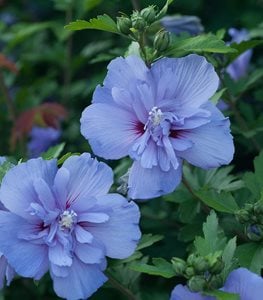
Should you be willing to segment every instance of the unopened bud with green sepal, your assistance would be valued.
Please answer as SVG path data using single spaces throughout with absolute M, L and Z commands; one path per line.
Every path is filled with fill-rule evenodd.
M 160 30 L 156 35 L 154 39 L 153 46 L 155 50 L 159 53 L 163 52 L 164 51 L 169 47 L 170 43 L 170 33 L 164 30 Z
M 146 23 L 144 19 L 140 14 L 138 11 L 134 11 L 132 15 L 131 14 L 132 28 L 133 28 L 140 32 L 143 32 L 145 29 Z
M 124 34 L 126 35 L 130 33 L 130 29 L 132 26 L 132 21 L 127 17 L 121 16 L 123 17 L 118 17 L 117 20 L 117 27 L 120 33 Z
M 140 14 L 144 19 L 148 25 L 152 24 L 155 21 L 156 17 L 156 13 L 155 6 L 152 5 L 148 7 L 143 9 L 140 13 Z
M 225 266 L 225 265 L 222 259 L 221 258 L 217 258 L 219 259 L 209 268 L 209 272 L 212 274 L 218 274 L 222 272 Z
M 197 275 L 192 277 L 188 280 L 187 284 L 190 290 L 194 292 L 199 292 L 205 290 L 207 286 L 207 282 L 203 276 L 201 276 Z
M 195 271 L 193 267 L 189 266 L 187 268 L 186 266 L 185 273 L 186 274 L 184 274 L 186 278 L 190 278 L 195 275 Z
M 250 240 L 255 241 L 259 241 L 263 240 L 263 226 L 258 224 L 251 224 L 246 227 L 246 234 Z
M 186 266 L 186 262 L 182 259 L 175 257 L 171 259 L 171 261 L 174 269 L 176 273 L 176 275 L 181 276 L 185 273 Z
M 201 274 L 208 270 L 209 266 L 209 264 L 206 258 L 202 257 L 196 257 L 192 265 L 195 270 L 195 271 L 197 274 Z
M 210 290 L 217 289 L 221 288 L 223 285 L 223 279 L 222 275 L 214 275 L 213 277 L 212 275 L 209 281 L 209 288 Z

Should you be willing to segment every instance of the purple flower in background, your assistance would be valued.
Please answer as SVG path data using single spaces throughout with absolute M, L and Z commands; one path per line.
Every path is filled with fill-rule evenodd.
M 61 131 L 52 127 L 40 127 L 34 126 L 36 127 L 33 127 L 29 135 L 30 136 L 30 140 L 28 144 L 29 157 L 33 158 L 38 157 L 42 152 L 46 151 L 50 147 L 58 143 L 58 141 L 61 135 Z
M 246 51 L 239 56 L 228 66 L 226 70 L 227 72 L 233 80 L 237 80 L 246 75 L 248 69 L 252 54 L 252 50 L 251 49 Z M 230 28 L 228 32 L 229 34 L 232 38 L 231 43 L 240 43 L 249 39 L 249 34 L 247 30 L 245 29 L 238 30 L 234 28 Z
M 166 16 L 160 20 L 161 23 L 164 28 L 168 31 L 177 35 L 183 32 L 187 32 L 191 35 L 197 35 L 203 32 L 204 30 L 203 25 L 202 27 L 201 20 L 196 16 L 187 16 L 176 15 L 172 16 Z
M 240 300 L 258 300 L 262 298 L 263 292 L 263 279 L 259 276 L 244 268 L 240 268 L 231 272 L 228 277 L 224 285 L 220 290 L 231 293 L 237 294 L 240 296 Z M 215 300 L 215 297 L 203 296 L 199 293 L 194 293 L 190 291 L 187 287 L 181 285 L 177 285 L 172 292 L 170 300 Z
M 4 287 L 5 279 L 8 286 L 11 282 L 15 275 L 15 271 L 14 270 L 8 263 L 4 255 L 0 252 L 0 289 L 2 289 Z M 0 156 L 0 167 L 6 160 L 6 158 L 2 156 Z M 1 202 L 0 205 L 0 211 L 2 210 L 6 210 L 5 209 Z
M 84 110 L 81 120 L 81 132 L 89 141 L 95 154 L 108 159 L 119 159 L 129 154 L 134 161 L 129 173 L 128 185 L 129 195 L 132 199 L 148 199 L 172 192 L 181 181 L 182 169 L 182 159 L 185 159 L 192 164 L 207 169 L 230 163 L 232 159 L 234 150 L 232 138 L 229 129 L 229 122 L 215 106 L 207 100 L 216 92 L 219 80 L 212 65 L 207 62 L 204 57 L 196 55 L 190 55 L 183 58 L 165 58 L 161 59 L 148 68 L 140 57 L 132 56 L 113 60 L 108 67 L 108 73 L 104 81 L 104 87 L 98 86 L 93 94 L 93 104 Z
M 60 169 L 57 168 L 57 163 L 55 159 L 46 161 L 41 158 L 29 160 L 14 167 L 4 176 L 0 190 L 0 199 L 8 211 L 0 211 L 0 249 L 19 275 L 39 280 L 49 269 L 54 285 L 54 289 L 58 296 L 71 300 L 78 299 L 85 299 L 97 290 L 107 279 L 103 272 L 106 267 L 106 261 L 105 256 L 121 259 L 130 256 L 134 251 L 141 234 L 138 225 L 140 213 L 136 204 L 117 194 L 107 194 L 113 182 L 113 172 L 107 165 L 91 158 L 89 154 L 85 153 L 80 156 L 72 156 L 65 161 Z

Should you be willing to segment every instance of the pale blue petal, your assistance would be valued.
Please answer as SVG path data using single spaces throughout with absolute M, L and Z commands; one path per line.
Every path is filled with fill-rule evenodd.
M 113 182 L 113 173 L 110 167 L 108 167 L 105 163 L 99 162 L 95 159 L 91 158 L 89 154 L 85 153 L 80 156 L 72 156 L 65 161 L 62 167 L 67 169 L 70 174 L 70 178 L 68 184 L 68 188 L 67 207 L 71 206 L 73 210 L 77 213 L 86 210 L 95 204 L 92 198 L 93 196 L 97 196 L 106 194 L 110 188 Z M 86 205 L 83 200 L 86 198 Z M 78 199 L 81 201 L 78 204 Z
M 222 290 L 228 292 L 232 293 L 236 293 L 240 296 L 240 300 L 258 300 L 262 298 L 263 292 L 263 279 L 259 276 L 244 268 L 240 268 L 231 272 L 228 277 Z
M 57 264 L 50 263 L 50 269 L 52 273 L 56 276 L 60 277 L 64 277 L 68 276 L 68 275 L 70 271 L 70 267 L 61 266 L 55 265 Z
M 96 245 L 96 243 L 92 243 L 94 244 L 77 244 L 75 249 L 75 253 L 80 260 L 85 263 L 90 264 L 97 264 L 102 262 L 103 261 L 106 254 L 105 255 L 105 250 L 103 246 L 101 245 Z
M 32 159 L 24 163 L 21 163 L 9 170 L 3 179 L 1 186 L 0 193 L 0 199 L 7 209 L 16 214 L 20 216 L 33 221 L 38 219 L 37 217 L 29 214 L 27 210 L 32 202 L 39 202 L 38 197 L 33 184 L 36 178 L 40 178 L 45 181 L 48 186 L 52 186 L 55 175 L 57 171 L 57 167 L 56 160 L 44 160 L 39 158 L 37 159 Z
M 49 247 L 48 255 L 50 262 L 56 265 L 61 266 L 71 266 L 72 264 L 72 258 L 62 245 L 60 243 L 56 243 L 56 245 L 51 247 Z
M 0 211 L 0 250 L 4 255 L 7 259 L 10 264 L 15 270 L 18 274 L 25 277 L 29 277 L 39 279 L 47 272 L 48 268 L 48 264 L 47 245 L 30 243 L 26 240 L 18 239 L 19 232 L 25 234 L 30 227 L 35 227 L 35 225 L 27 223 L 25 220 L 12 214 L 9 212 Z
M 51 276 L 53 280 L 54 289 L 57 295 L 62 298 L 66 298 L 68 300 L 73 300 L 86 299 L 96 292 L 97 289 L 103 285 L 107 278 L 103 273 L 100 266 L 96 264 L 85 264 L 76 258 L 75 258 L 69 273 L 67 277 L 60 277 L 56 276 L 52 271 Z
M 197 128 L 187 131 L 180 132 L 180 139 L 190 140 L 194 145 L 190 148 L 181 152 L 177 151 L 177 155 L 185 159 L 190 163 L 196 166 L 206 169 L 219 167 L 219 166 L 228 164 L 233 160 L 234 149 L 233 138 L 230 132 L 229 126 L 229 122 L 226 118 L 225 120 L 211 121 L 210 123 Z
M 175 103 L 175 108 L 180 104 L 179 106 L 198 107 L 208 100 L 216 91 L 219 83 L 219 79 L 212 65 L 206 61 L 205 57 L 193 54 L 182 58 L 164 58 L 159 60 L 153 64 L 151 70 L 158 88 L 157 98 L 161 105 L 161 103 L 163 98 L 170 99 Z M 164 87 L 166 88 L 164 92 Z
M 173 289 L 170 300 L 215 300 L 215 298 L 213 297 L 204 296 L 200 295 L 200 293 L 191 292 L 187 287 L 180 284 Z
M 140 239 L 141 235 L 138 224 L 139 222 L 140 214 L 138 206 L 133 202 L 129 202 L 123 197 L 117 194 L 107 194 L 109 195 L 102 196 L 98 198 L 98 203 L 97 210 L 101 211 L 105 210 L 110 218 L 106 223 L 95 224 L 86 228 L 91 232 L 95 239 L 102 243 L 105 247 L 106 251 L 106 255 L 112 258 L 117 258 L 122 259 L 128 257 L 134 252 L 139 239 Z
M 56 203 L 61 210 L 65 210 L 66 208 L 67 199 L 68 193 L 68 186 L 70 178 L 70 172 L 66 168 L 62 167 L 57 171 L 57 173 L 54 180 L 54 189 L 56 197 Z
M 93 151 L 99 156 L 109 159 L 118 159 L 127 155 L 131 146 L 134 142 L 141 134 L 139 127 L 140 123 L 135 115 L 128 111 L 116 106 L 109 105 L 98 103 L 99 104 L 94 104 L 86 108 L 82 114 L 81 121 L 81 132 L 84 137 L 89 140 Z
M 105 213 L 95 212 L 85 212 L 78 215 L 78 222 L 83 222 L 100 223 L 104 223 L 109 220 L 109 216 Z
M 41 205 L 47 210 L 54 210 L 55 208 L 55 199 L 53 195 L 52 191 L 45 181 L 41 178 L 37 178 L 33 181 L 33 185 L 40 201 Z
M 108 67 L 108 73 L 104 81 L 104 85 L 111 88 L 115 86 L 121 88 L 125 88 L 129 87 L 130 83 L 134 82 L 136 79 L 140 82 L 146 81 L 149 73 L 149 70 L 146 66 L 142 59 L 136 56 L 130 56 L 126 58 L 119 57 L 111 61 Z
M 75 228 L 75 232 L 76 240 L 80 243 L 91 243 L 93 239 L 93 237 L 91 233 L 83 228 L 82 226 L 78 225 L 77 224 Z
M 178 159 L 179 165 L 177 169 L 171 167 L 169 171 L 166 172 L 161 170 L 159 166 L 149 169 L 143 168 L 139 162 L 134 162 L 131 168 L 130 173 L 128 184 L 129 190 L 128 194 L 130 198 L 135 199 L 149 199 L 161 196 L 169 193 L 173 191 L 178 186 L 181 181 L 182 173 L 181 161 Z

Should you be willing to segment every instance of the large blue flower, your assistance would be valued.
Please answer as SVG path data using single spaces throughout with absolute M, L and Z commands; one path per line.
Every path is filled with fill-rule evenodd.
M 34 126 L 36 127 L 33 127 L 30 133 L 30 140 L 28 144 L 29 157 L 34 158 L 40 156 L 40 154 L 47 150 L 48 150 L 48 148 L 58 143 L 58 141 L 61 135 L 61 130 L 50 127 L 40 127 Z
M 117 58 L 110 63 L 103 87 L 99 86 L 95 90 L 92 104 L 84 110 L 81 120 L 81 132 L 89 141 L 95 154 L 108 159 L 118 159 L 128 155 L 134 160 L 128 181 L 129 195 L 132 199 L 146 199 L 156 197 L 173 191 L 181 181 L 182 165 L 182 159 L 185 159 L 192 164 L 207 169 L 230 163 L 232 159 L 234 150 L 232 138 L 229 129 L 229 122 L 222 114 L 208 99 L 215 93 L 219 81 L 212 65 L 207 62 L 204 57 L 196 55 L 190 55 L 183 58 L 165 58 L 161 59 L 148 68 L 139 57 L 132 56 L 125 58 Z
M 249 49 L 236 58 L 227 68 L 226 70 L 233 80 L 237 80 L 246 75 L 248 70 L 249 64 L 253 53 L 251 49 Z M 249 34 L 247 30 L 245 29 L 238 30 L 234 28 L 230 28 L 228 32 L 229 34 L 232 38 L 231 43 L 240 43 L 249 39 Z
M 129 202 L 119 194 L 107 194 L 113 180 L 112 170 L 105 164 L 92 159 L 88 153 L 80 156 L 73 156 L 67 159 L 59 170 L 56 160 L 31 159 L 12 168 L 4 177 L 0 190 L 0 199 L 8 211 L 0 211 L 0 249 L 18 274 L 25 277 L 30 277 L 38 280 L 49 270 L 53 280 L 55 292 L 61 297 L 68 299 L 85 299 L 97 290 L 107 279 L 103 272 L 106 266 L 105 256 L 122 259 L 131 255 L 134 251 L 140 236 L 140 231 L 138 225 L 140 215 L 137 205 L 133 202 Z
M 240 300 L 258 300 L 262 298 L 263 292 L 263 279 L 259 276 L 244 268 L 240 268 L 231 272 L 228 277 L 224 285 L 224 287 L 220 290 L 227 292 L 237 294 L 240 296 Z M 215 300 L 215 297 L 203 296 L 199 293 L 195 293 L 191 292 L 188 288 L 182 285 L 177 285 L 172 292 L 170 300 Z
M 172 16 L 167 16 L 163 17 L 160 21 L 163 27 L 168 31 L 178 35 L 184 32 L 186 32 L 190 34 L 191 35 L 196 35 L 202 33 L 204 30 L 203 25 L 202 27 L 201 21 L 197 16 L 179 15 L 174 15 Z
M 7 285 L 11 285 L 10 284 L 15 275 L 14 269 L 9 265 L 5 256 L 0 251 L 0 289 L 2 289 L 6 280 Z M 4 156 L 0 156 L 0 167 L 6 160 L 6 158 Z M 0 205 L 0 211 L 2 210 L 6 210 L 5 209 L 1 202 Z

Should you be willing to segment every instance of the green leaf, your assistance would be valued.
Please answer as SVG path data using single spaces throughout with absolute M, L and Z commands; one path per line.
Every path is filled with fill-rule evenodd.
M 116 24 L 113 19 L 108 16 L 109 15 L 103 14 L 105 15 L 100 15 L 96 17 L 98 18 L 93 18 L 88 21 L 82 20 L 77 20 L 74 22 L 72 22 L 65 26 L 66 29 L 71 30 L 76 30 L 93 29 L 105 31 L 115 33 L 119 33 Z
M 225 280 L 230 270 L 233 265 L 233 260 L 232 262 L 236 249 L 236 237 L 235 237 L 228 241 L 228 242 L 224 249 L 222 254 L 222 258 L 225 264 L 225 265 L 223 272 L 223 276 Z
M 214 211 L 211 211 L 210 215 L 207 217 L 207 221 L 203 224 L 203 228 L 204 238 L 199 236 L 195 239 L 194 243 L 197 253 L 203 256 L 220 251 L 224 249 L 226 243 L 226 239 L 225 238 L 221 236 L 219 237 L 218 219 Z
M 136 249 L 136 250 L 140 250 L 144 248 L 146 248 L 163 239 L 164 237 L 161 235 L 154 235 L 150 233 L 151 234 L 144 234 L 141 239 Z
M 216 297 L 217 300 L 240 300 L 240 296 L 238 294 L 234 294 L 225 292 L 219 290 L 215 290 L 213 291 L 209 291 L 205 292 L 205 295 L 213 296 Z
M 247 40 L 249 41 L 244 41 L 238 44 L 236 43 L 234 43 L 230 45 L 232 49 L 236 49 L 237 51 L 229 55 L 230 59 L 229 63 L 230 63 L 234 60 L 240 55 L 246 51 L 259 45 L 262 45 L 263 43 L 263 41 L 261 40 Z
M 213 95 L 210 99 L 211 102 L 216 105 L 220 99 L 223 95 L 224 93 L 224 92 L 228 89 L 224 88 L 220 90 Z
M 49 148 L 48 150 L 41 155 L 41 157 L 47 160 L 55 158 L 58 158 L 61 153 L 63 150 L 65 146 L 65 143 L 61 143 L 57 145 Z
M 12 31 L 13 35 L 12 36 L 8 41 L 8 47 L 11 48 L 22 42 L 27 39 L 32 35 L 53 27 L 54 26 L 56 25 L 55 22 L 44 22 L 40 23 L 31 23 L 33 24 L 27 23 L 19 23 L 13 26 L 12 27 Z
M 157 15 L 156 18 L 156 20 L 158 20 L 165 16 L 167 12 L 169 5 L 175 0 L 167 0 L 164 6 Z
M 237 247 L 236 252 L 236 257 L 238 258 L 240 265 L 249 269 L 253 272 L 258 274 L 260 275 L 261 274 L 261 270 L 263 267 L 263 246 L 262 244 L 254 243 L 247 243 L 241 245 Z
M 188 166 L 184 165 L 184 175 L 187 181 L 191 182 L 191 186 L 196 190 L 203 189 L 203 188 L 210 189 L 210 188 L 214 189 L 218 192 L 225 191 L 234 191 L 243 187 L 244 185 L 243 181 L 240 180 L 235 176 L 229 173 L 233 170 L 233 166 L 222 167 L 220 168 L 207 170 L 203 170 L 199 168 L 194 168 L 192 171 Z
M 201 35 L 180 40 L 173 43 L 164 54 L 164 56 L 174 56 L 179 57 L 193 52 L 200 53 L 206 52 L 211 53 L 233 53 L 237 52 L 237 50 L 230 47 L 231 46 L 226 45 L 224 41 L 220 39 L 216 36 L 212 34 L 208 34 L 204 35 Z
M 249 90 L 250 89 L 258 82 L 262 79 L 263 75 L 263 69 L 256 69 L 256 70 L 247 76 L 243 78 L 236 82 L 234 87 L 236 95 L 237 94 L 239 94 Z
M 57 163 L 58 165 L 62 165 L 65 161 L 65 160 L 74 155 L 80 155 L 80 153 L 75 152 L 77 153 L 75 153 L 69 152 L 67 153 L 60 158 Z
M 149 265 L 144 263 L 138 262 L 134 262 L 130 264 L 129 268 L 135 271 L 143 273 L 146 273 L 150 275 L 161 276 L 167 278 L 171 278 L 175 276 L 175 272 L 171 263 L 167 262 L 165 259 L 161 258 L 154 258 L 152 259 L 153 265 Z
M 230 193 L 224 192 L 219 193 L 214 190 L 210 189 L 210 190 L 201 189 L 201 190 L 195 192 L 195 195 L 200 199 L 207 205 L 217 211 L 228 213 L 233 213 L 239 209 L 238 205 L 233 197 Z
M 260 198 L 262 189 L 263 189 L 263 179 L 262 181 L 263 175 L 263 151 L 261 151 L 259 155 L 254 159 L 254 169 L 255 169 L 254 173 L 250 172 L 247 172 L 244 176 L 244 178 L 245 184 L 255 198 L 256 199 L 258 200 Z
M 8 161 L 4 161 L 0 166 L 0 183 L 1 183 L 3 178 L 8 171 L 14 166 L 12 163 Z

